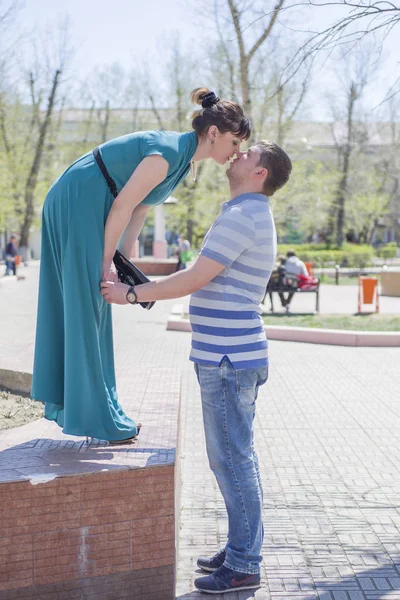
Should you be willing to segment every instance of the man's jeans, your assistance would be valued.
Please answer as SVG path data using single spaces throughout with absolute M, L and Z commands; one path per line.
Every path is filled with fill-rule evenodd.
M 262 510 L 262 489 L 258 461 L 254 448 L 253 437 L 253 421 L 255 414 L 255 404 L 259 386 L 265 383 L 268 377 L 268 367 L 236 370 L 225 356 L 220 366 L 194 364 L 201 391 L 203 414 L 207 451 L 210 467 L 214 473 L 225 502 L 228 515 L 228 542 L 226 546 L 227 554 L 224 565 L 236 571 L 252 574 L 260 573 L 261 551 L 263 539 Z

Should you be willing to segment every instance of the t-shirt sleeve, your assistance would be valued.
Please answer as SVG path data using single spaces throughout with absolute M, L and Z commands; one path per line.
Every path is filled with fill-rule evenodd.
M 255 225 L 252 219 L 246 216 L 239 210 L 231 209 L 221 216 L 207 234 L 200 252 L 200 255 L 213 259 L 226 267 L 230 267 L 238 258 L 244 252 L 253 247 L 255 238 Z
M 162 156 L 169 164 L 169 170 L 174 167 L 179 157 L 179 153 L 176 136 L 173 132 L 155 131 L 149 131 L 144 134 L 141 140 L 141 158 L 154 155 Z

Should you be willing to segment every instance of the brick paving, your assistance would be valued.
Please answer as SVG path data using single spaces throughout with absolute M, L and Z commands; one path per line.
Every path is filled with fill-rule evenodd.
M 262 588 L 254 594 L 247 592 L 229 594 L 229 600 L 312 600 L 400 600 L 400 443 L 400 348 L 351 348 L 270 342 L 271 365 L 269 382 L 261 389 L 257 403 L 256 438 L 264 489 L 264 514 L 265 532 Z M 194 600 L 205 597 L 194 591 L 195 563 L 197 555 L 212 553 L 224 542 L 227 525 L 222 501 L 206 462 L 199 393 L 192 366 L 187 360 L 190 334 L 164 331 L 171 303 L 156 303 L 151 312 L 115 306 L 114 320 L 117 373 L 121 400 L 134 393 L 124 381 L 124 372 L 129 366 L 179 369 L 182 373 L 180 472 L 180 526 L 176 597 L 180 600 Z M 30 370 L 33 341 L 36 280 L 35 267 L 30 267 L 25 282 L 6 284 L 0 291 L 1 339 L 0 367 Z

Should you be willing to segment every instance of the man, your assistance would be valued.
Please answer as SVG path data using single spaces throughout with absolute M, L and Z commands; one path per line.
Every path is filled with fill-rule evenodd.
M 178 261 L 176 268 L 176 272 L 186 269 L 186 264 L 191 258 L 191 246 L 189 241 L 182 236 L 178 237 L 177 253 Z
M 102 294 L 107 301 L 123 304 L 180 297 L 191 293 L 190 316 L 193 334 L 191 355 L 201 390 L 204 425 L 209 462 L 224 498 L 228 515 L 229 531 L 227 546 L 211 558 L 199 558 L 197 565 L 210 574 L 194 581 L 198 590 L 213 594 L 260 587 L 261 548 L 263 539 L 261 479 L 253 443 L 253 422 L 258 388 L 268 379 L 268 346 L 259 307 L 276 258 L 276 234 L 268 197 L 288 181 L 292 166 L 289 157 L 278 145 L 268 141 L 255 144 L 246 152 L 239 153 L 227 171 L 232 199 L 224 204 L 221 213 L 206 235 L 200 254 L 192 267 L 163 279 L 131 288 L 120 283 L 101 282 Z
M 289 250 L 286 255 L 287 257 L 285 264 L 286 274 L 295 275 L 302 275 L 308 277 L 309 275 L 307 268 L 304 262 L 299 259 L 296 254 L 294 250 Z
M 295 282 L 295 286 L 297 289 L 297 281 L 298 275 L 302 275 L 304 277 L 310 277 L 305 263 L 298 258 L 294 250 L 289 250 L 286 255 L 285 268 L 286 273 L 285 273 L 288 277 L 292 276 L 292 280 Z M 290 304 L 295 293 L 295 291 L 289 292 L 287 298 L 285 299 L 283 294 L 279 294 L 281 300 L 282 306 L 286 308 L 286 312 L 289 312 Z
M 8 276 L 11 274 L 16 275 L 16 267 L 17 245 L 17 235 L 11 235 L 7 244 L 5 254 L 5 258 L 6 270 L 5 275 Z

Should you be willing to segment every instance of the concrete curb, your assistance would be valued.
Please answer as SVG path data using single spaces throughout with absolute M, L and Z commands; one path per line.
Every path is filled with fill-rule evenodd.
M 277 326 L 266 326 L 265 330 L 268 340 L 290 341 L 330 345 L 352 346 L 387 347 L 400 347 L 400 332 L 367 332 L 323 329 L 291 327 Z M 174 306 L 175 312 L 172 311 L 167 323 L 167 330 L 191 332 L 191 328 L 189 320 L 182 318 L 182 312 L 177 314 L 176 305 Z
M 30 373 L 23 372 L 0 368 L 0 386 L 14 392 L 17 392 L 29 394 L 31 389 L 32 378 L 32 374 Z

